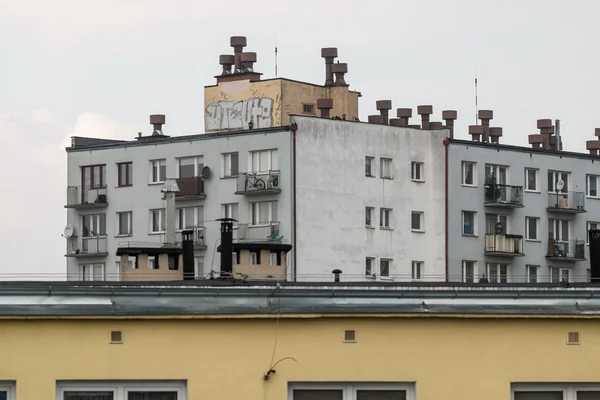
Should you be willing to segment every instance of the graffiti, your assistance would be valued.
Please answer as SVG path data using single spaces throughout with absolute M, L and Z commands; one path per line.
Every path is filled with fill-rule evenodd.
M 251 120 L 254 129 L 268 127 L 272 127 L 272 118 L 273 100 L 269 98 L 252 98 L 252 99 L 240 101 L 222 101 L 210 104 L 206 107 L 205 116 L 205 127 L 206 131 L 226 129 L 247 129 Z

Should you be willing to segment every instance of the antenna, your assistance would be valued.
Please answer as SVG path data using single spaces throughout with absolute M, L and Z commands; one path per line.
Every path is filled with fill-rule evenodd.
M 477 125 L 478 117 L 478 80 L 476 76 L 475 81 L 475 105 L 476 109 L 475 120 L 475 125 Z
M 277 35 L 276 33 L 275 46 L 275 77 L 279 76 L 278 75 L 278 57 L 277 40 Z

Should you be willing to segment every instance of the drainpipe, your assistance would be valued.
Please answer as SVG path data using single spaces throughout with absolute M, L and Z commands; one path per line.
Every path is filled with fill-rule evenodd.
M 449 222 L 448 218 L 449 202 L 449 173 L 448 169 L 449 161 L 449 147 L 450 141 L 446 139 L 443 142 L 445 149 L 445 268 L 446 282 L 450 281 L 449 280 L 449 235 Z
M 293 253 L 293 281 L 296 282 L 297 278 L 296 271 L 297 273 L 297 241 L 296 228 L 297 224 L 296 201 L 296 138 L 296 132 L 298 128 L 297 124 L 294 121 L 290 126 L 292 133 L 292 183 L 293 197 L 292 195 L 293 205 L 292 209 L 293 211 Z

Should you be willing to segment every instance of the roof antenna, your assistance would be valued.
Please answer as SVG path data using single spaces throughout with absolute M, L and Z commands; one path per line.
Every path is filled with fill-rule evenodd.
M 477 125 L 478 117 L 478 80 L 476 76 L 475 81 L 475 105 L 476 109 L 475 120 L 475 125 Z
M 278 75 L 278 56 L 277 39 L 277 34 L 276 32 L 275 47 L 275 77 L 279 76 Z

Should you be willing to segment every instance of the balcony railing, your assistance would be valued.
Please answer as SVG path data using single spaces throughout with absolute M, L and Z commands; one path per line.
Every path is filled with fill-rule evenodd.
M 579 213 L 586 212 L 585 207 L 585 192 L 576 192 L 572 191 L 570 192 L 548 193 L 548 211 L 567 213 Z
M 280 225 L 279 221 L 272 221 L 265 224 L 257 225 L 253 225 L 245 223 L 239 223 L 237 231 L 237 241 L 242 242 L 280 242 L 284 238 L 280 233 Z
M 107 191 L 106 187 L 91 188 L 79 186 L 67 186 L 67 203 L 65 208 L 95 208 L 106 207 L 108 206 Z
M 107 240 L 106 236 L 99 237 L 81 238 L 76 238 L 74 237 L 67 240 L 67 257 L 103 257 L 108 255 L 107 248 Z
M 280 170 L 272 170 L 262 173 L 240 173 L 237 178 L 237 185 L 236 194 L 245 194 L 278 193 L 281 191 L 279 184 L 280 174 Z
M 485 195 L 484 203 L 491 206 L 510 207 L 523 207 L 523 186 L 515 186 L 498 184 L 490 182 L 488 182 L 484 185 Z
M 557 260 L 573 261 L 578 260 L 585 260 L 585 241 L 576 239 L 568 240 L 562 240 L 548 239 L 548 249 L 546 257 Z
M 183 199 L 188 198 L 192 199 L 197 198 L 206 198 L 204 180 L 202 177 L 192 177 L 190 178 L 180 178 L 176 179 L 177 184 L 179 188 L 179 192 L 175 195 L 177 199 Z
M 485 234 L 485 251 L 486 255 L 507 256 L 511 257 L 524 255 L 523 252 L 523 236 L 519 235 L 503 234 L 505 235 Z
M 194 230 L 193 238 L 194 246 L 195 248 L 204 249 L 206 248 L 206 230 L 204 226 L 194 226 L 196 227 L 182 229 L 185 230 Z M 182 240 L 182 231 L 176 233 L 176 242 L 181 244 Z

